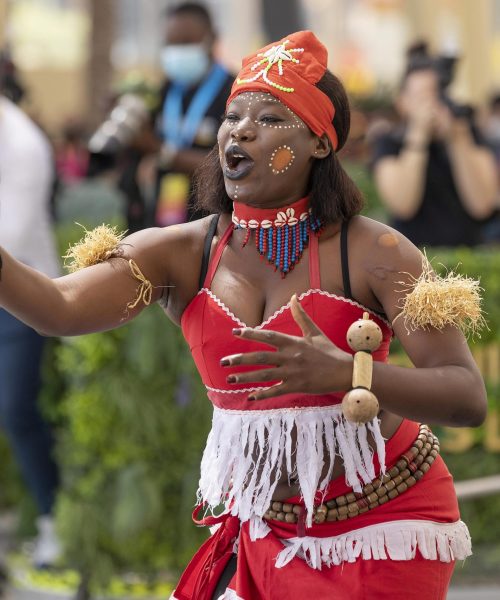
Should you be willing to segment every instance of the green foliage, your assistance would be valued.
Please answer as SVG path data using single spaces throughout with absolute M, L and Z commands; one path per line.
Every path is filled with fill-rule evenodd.
M 0 488 L 1 492 L 0 497 L 0 511 L 17 503 L 22 495 L 22 486 L 18 470 L 15 465 L 11 457 L 11 453 L 6 438 L 0 434 Z
M 479 280 L 484 292 L 484 310 L 489 329 L 482 332 L 481 338 L 474 343 L 484 344 L 496 340 L 500 340 L 500 250 L 487 247 L 476 249 L 463 247 L 455 249 L 437 248 L 427 249 L 427 255 L 435 270 L 441 273 L 451 269 L 468 276 Z
M 387 212 L 382 203 L 379 196 L 372 176 L 367 166 L 358 161 L 351 161 L 343 158 L 342 165 L 349 176 L 361 192 L 365 201 L 365 205 L 361 214 L 382 222 L 387 222 L 388 218 Z
M 58 351 L 58 366 L 67 376 L 68 390 L 63 402 L 65 425 L 59 440 L 59 457 L 63 466 L 64 486 L 58 502 L 58 519 L 70 563 L 100 582 L 106 579 L 117 569 L 130 568 L 149 573 L 182 568 L 206 534 L 192 525 L 190 515 L 195 497 L 200 457 L 209 427 L 211 411 L 180 332 L 166 318 L 159 308 L 146 311 L 132 323 L 115 331 L 66 340 Z

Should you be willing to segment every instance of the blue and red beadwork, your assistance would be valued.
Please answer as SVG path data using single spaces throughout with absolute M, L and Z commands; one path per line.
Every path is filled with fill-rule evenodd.
M 255 245 L 259 254 L 269 262 L 275 269 L 280 271 L 282 277 L 286 276 L 300 260 L 304 250 L 308 246 L 310 234 L 320 235 L 322 228 L 322 222 L 313 216 L 308 206 L 308 199 L 305 198 L 292 205 L 277 209 L 259 209 L 235 202 L 232 219 L 235 229 L 242 229 L 246 231 L 243 246 L 248 243 L 252 232 L 254 233 Z

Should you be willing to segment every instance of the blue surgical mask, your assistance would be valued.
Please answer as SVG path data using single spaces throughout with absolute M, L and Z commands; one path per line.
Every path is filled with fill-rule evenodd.
M 170 45 L 164 46 L 161 50 L 160 57 L 162 68 L 169 79 L 174 82 L 187 86 L 193 85 L 200 81 L 208 70 L 210 61 L 204 44 L 180 44 L 178 45 Z

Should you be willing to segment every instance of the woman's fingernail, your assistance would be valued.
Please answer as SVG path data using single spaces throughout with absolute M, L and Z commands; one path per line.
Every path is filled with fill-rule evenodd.
M 223 366 L 230 366 L 231 363 L 229 359 L 225 358 L 224 358 L 220 360 L 220 365 Z
M 256 398 L 254 395 L 249 395 L 248 398 L 249 401 L 253 401 L 257 399 Z
M 237 377 L 234 375 L 229 375 L 226 380 L 229 383 L 236 383 L 237 381 Z
M 236 328 L 232 329 L 233 336 L 234 335 L 241 335 L 242 331 L 242 329 L 240 328 Z

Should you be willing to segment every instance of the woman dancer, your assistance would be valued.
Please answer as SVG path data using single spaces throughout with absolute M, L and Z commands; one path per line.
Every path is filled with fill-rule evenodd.
M 337 156 L 349 132 L 349 108 L 343 85 L 326 69 L 327 51 L 311 32 L 298 32 L 246 58 L 232 89 L 216 146 L 199 178 L 202 205 L 216 214 L 198 222 L 139 232 L 123 240 L 100 230 L 70 253 L 84 269 L 52 281 L 2 253 L 0 304 L 46 335 L 74 335 L 116 327 L 133 318 L 151 301 L 161 302 L 168 316 L 182 327 L 214 407 L 213 425 L 202 460 L 197 521 L 218 527 L 190 563 L 173 594 L 178 600 L 219 598 L 248 600 L 320 598 L 357 599 L 374 597 L 444 599 L 455 561 L 471 554 L 467 528 L 460 520 L 451 477 L 439 456 L 437 439 L 421 421 L 461 427 L 481 424 L 486 410 L 484 385 L 461 333 L 439 302 L 446 284 L 435 281 L 436 292 L 430 301 L 436 313 L 410 309 L 422 285 L 433 278 L 417 249 L 391 228 L 357 215 L 362 203 L 359 192 L 341 168 Z M 377 395 L 380 405 L 379 417 L 348 420 L 341 407 L 342 397 L 360 378 L 345 332 L 364 312 L 379 328 L 378 348 L 372 346 L 373 372 L 360 379 Z M 397 335 L 416 368 L 397 367 L 386 362 L 391 335 Z

